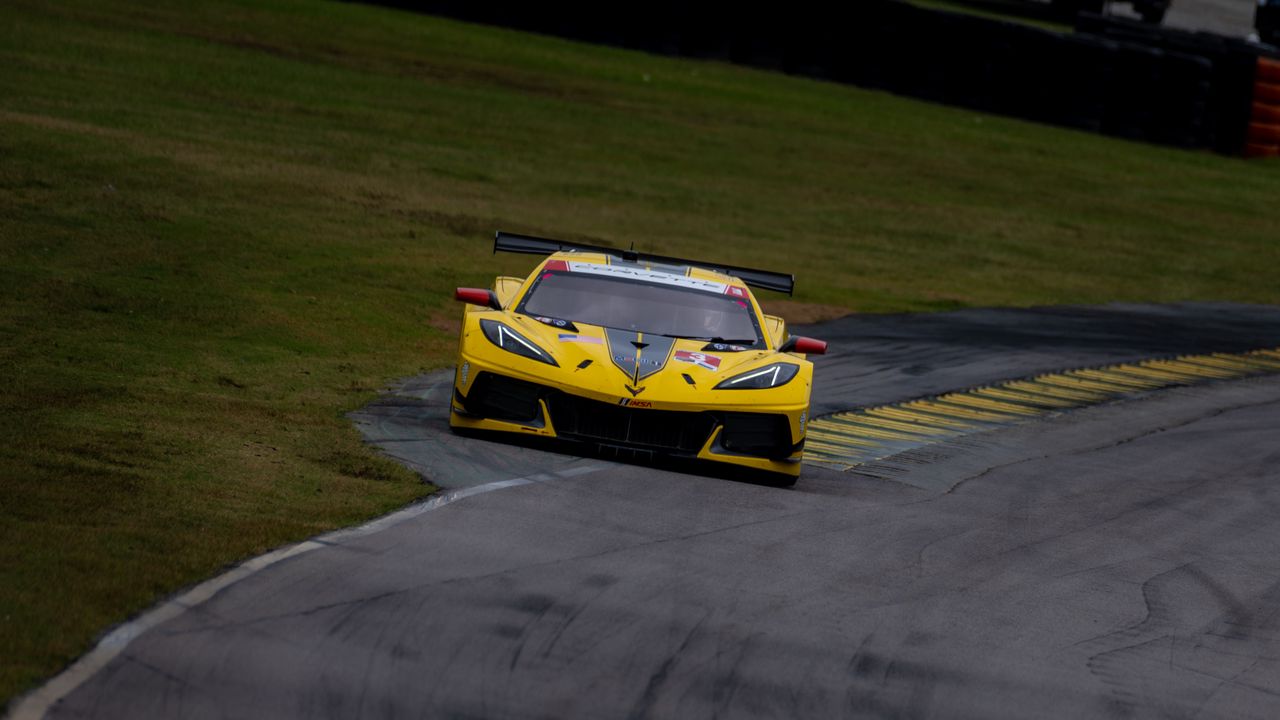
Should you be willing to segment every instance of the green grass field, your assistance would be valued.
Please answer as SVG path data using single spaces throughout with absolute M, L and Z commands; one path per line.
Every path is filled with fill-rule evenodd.
M 490 255 L 493 230 L 524 231 L 795 272 L 799 302 L 865 312 L 924 311 L 965 306 L 1210 299 L 1280 303 L 1280 166 L 1138 145 L 923 104 L 879 93 L 709 63 L 679 61 L 359 6 L 310 0 L 193 3 L 10 0 L 0 5 L 0 403 L 0 626 L 0 702 L 32 686 L 83 652 L 106 627 L 246 556 L 390 510 L 431 491 L 417 477 L 367 450 L 343 413 L 369 401 L 389 380 L 450 364 L 457 313 L 451 288 L 527 271 L 533 259 Z

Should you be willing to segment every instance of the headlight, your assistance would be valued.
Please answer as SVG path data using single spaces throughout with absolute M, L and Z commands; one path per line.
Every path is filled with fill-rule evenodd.
M 519 355 L 555 366 L 559 366 L 551 355 L 506 325 L 497 321 L 482 319 L 480 323 L 482 331 L 489 340 L 500 348 Z
M 776 387 L 785 384 L 794 378 L 799 370 L 799 366 L 791 363 L 779 362 L 743 373 L 723 381 L 717 385 L 714 389 L 764 389 Z

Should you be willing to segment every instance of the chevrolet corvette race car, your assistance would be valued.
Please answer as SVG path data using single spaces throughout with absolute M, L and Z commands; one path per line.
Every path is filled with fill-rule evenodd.
M 784 320 L 763 313 L 748 286 L 792 293 L 791 275 L 498 232 L 493 251 L 548 255 L 526 278 L 498 277 L 491 289 L 457 288 L 456 299 L 467 303 L 460 337 L 450 421 L 454 430 L 483 430 L 574 441 L 599 447 L 730 464 L 765 473 L 778 484 L 793 484 L 799 475 L 810 402 L 813 367 L 804 354 L 825 352 L 826 342 L 787 334 Z

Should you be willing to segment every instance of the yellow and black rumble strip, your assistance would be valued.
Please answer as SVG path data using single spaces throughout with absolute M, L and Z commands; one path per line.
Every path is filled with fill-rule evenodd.
M 1280 373 L 1280 348 L 1233 354 L 1188 355 L 1045 374 L 902 403 L 849 410 L 811 420 L 805 445 L 805 461 L 830 466 L 844 471 L 912 449 L 995 428 L 1014 425 L 1066 411 L 1165 388 L 1194 385 L 1206 382 Z

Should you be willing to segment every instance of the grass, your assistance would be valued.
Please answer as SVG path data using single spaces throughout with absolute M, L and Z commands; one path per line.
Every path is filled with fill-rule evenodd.
M 1208 299 L 1279 302 L 1279 166 L 1151 147 L 922 104 L 884 94 L 708 63 L 661 58 L 348 4 L 285 0 L 172 4 L 122 0 L 8 1 L 0 7 L 0 269 L 0 428 L 7 440 L 0 454 L 0 698 L 9 698 L 47 677 L 89 647 L 98 633 L 163 596 L 246 556 L 387 511 L 431 491 L 408 471 L 369 452 L 342 414 L 367 402 L 390 379 L 445 366 L 453 350 L 451 288 L 528 270 L 530 258 L 490 256 L 489 239 L 496 228 L 626 244 L 653 251 L 795 272 L 800 302 L 867 312 L 936 310 L 963 306 Z

